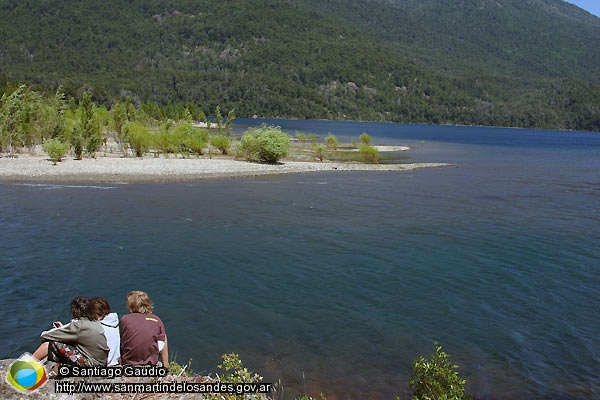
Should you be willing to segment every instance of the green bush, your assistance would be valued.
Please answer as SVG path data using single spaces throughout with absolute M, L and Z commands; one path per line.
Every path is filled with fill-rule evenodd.
M 201 155 L 208 142 L 208 131 L 203 129 L 199 129 L 195 127 L 187 121 L 183 120 L 175 124 L 170 119 L 160 126 L 160 132 L 152 136 L 152 144 L 155 149 L 166 157 L 170 154 L 180 154 L 184 155 L 193 154 Z
M 327 147 L 327 148 L 331 148 L 334 150 L 336 150 L 339 144 L 338 140 L 337 139 L 333 134 L 329 133 L 325 140 L 324 140 Z
M 243 364 L 238 354 L 233 353 L 221 355 L 223 362 L 218 367 L 225 372 L 220 377 L 220 382 L 225 383 L 239 384 L 248 383 L 261 383 L 263 378 L 257 374 L 251 372 L 243 366 Z M 222 399 L 230 400 L 247 399 L 246 395 L 242 394 L 222 394 L 217 398 Z M 267 400 L 267 396 L 263 394 L 259 394 L 252 398 L 263 399 Z
M 208 142 L 208 131 L 202 131 L 195 127 L 189 121 L 181 120 L 172 130 L 168 131 L 168 146 L 169 152 L 177 152 L 183 155 L 192 153 L 193 154 L 201 155 Z
M 194 128 L 190 123 L 184 120 L 180 120 L 169 132 L 169 141 L 174 149 L 174 153 L 187 154 L 191 152 L 188 146 L 189 140 L 192 137 Z
M 54 165 L 61 161 L 70 148 L 69 144 L 64 143 L 57 139 L 52 139 L 44 142 L 42 146 L 44 151 L 48 154 L 52 161 Z
M 231 146 L 231 142 L 228 137 L 227 137 L 223 135 L 219 134 L 211 137 L 211 145 L 219 150 L 223 154 L 227 154 L 229 149 Z
M 151 144 L 156 151 L 168 157 L 168 155 L 177 151 L 177 144 L 172 143 L 171 136 L 167 130 L 161 130 L 160 132 L 152 136 Z
M 315 145 L 317 144 L 313 145 L 313 148 L 315 156 L 321 161 L 323 161 L 326 150 L 325 146 L 321 145 Z
M 431 360 L 428 360 L 421 356 L 414 362 L 414 371 L 409 383 L 413 391 L 413 400 L 457 400 L 468 399 L 464 392 L 465 380 L 460 378 L 456 370 L 459 366 L 451 364 L 446 353 L 442 351 L 442 347 L 434 343 L 435 351 L 431 356 Z
M 80 127 L 75 127 L 70 136 L 70 142 L 73 147 L 74 152 L 77 160 L 81 160 L 82 158 L 84 146 L 84 139 Z
M 370 144 L 371 140 L 371 137 L 365 132 L 363 132 L 359 137 L 360 140 L 362 144 Z
M 159 132 L 152 136 L 151 145 L 157 153 L 163 154 L 166 158 L 170 154 L 174 154 L 178 152 L 178 144 L 174 140 L 173 135 L 170 134 L 175 125 L 175 121 L 168 119 L 159 125 Z
M 142 157 L 144 153 L 148 152 L 150 148 L 151 138 L 150 134 L 147 128 L 139 123 L 134 122 L 130 122 L 125 125 L 124 130 L 126 139 L 129 144 L 134 151 L 137 157 Z
M 174 375 L 178 376 L 191 377 L 194 375 L 193 371 L 191 368 L 192 361 L 193 360 L 189 359 L 187 365 L 182 365 L 174 361 L 170 361 L 167 368 L 169 375 Z
M 359 149 L 359 151 L 365 161 L 366 162 L 379 164 L 379 153 L 377 149 L 367 144 L 362 144 Z
M 238 156 L 251 160 L 257 160 L 268 163 L 275 163 L 280 159 L 286 157 L 289 153 L 289 143 L 290 139 L 286 133 L 282 132 L 280 127 L 263 124 L 260 126 L 248 129 L 243 135 L 238 150 Z
M 181 153 L 191 153 L 199 155 L 202 155 L 204 149 L 207 145 L 208 141 L 208 131 L 199 129 L 195 127 L 190 123 L 185 121 L 182 121 L 177 124 L 173 132 L 174 139 L 174 143 L 177 143 Z

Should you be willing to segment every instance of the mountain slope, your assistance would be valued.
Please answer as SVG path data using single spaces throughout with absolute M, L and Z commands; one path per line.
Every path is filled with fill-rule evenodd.
M 359 1 L 329 0 L 323 1 L 307 0 L 315 7 L 336 15 L 342 15 L 347 19 L 375 33 L 380 39 L 395 44 L 399 50 L 412 57 L 440 68 L 476 69 L 498 73 L 531 74 L 536 76 L 577 78 L 599 82 L 600 75 L 600 19 L 562 0 L 383 0 Z
M 209 113 L 217 104 L 226 109 L 235 108 L 238 116 L 253 116 L 375 120 L 496 125 L 600 130 L 599 57 L 600 20 L 558 0 L 373 0 L 369 1 L 345 0 L 258 0 L 222 2 L 203 0 L 168 0 L 162 1 L 114 0 L 109 7 L 97 0 L 69 3 L 44 0 L 0 0 L 0 20 L 11 22 L 0 25 L 0 78 L 9 81 L 25 81 L 52 91 L 62 84 L 69 95 L 79 96 L 84 89 L 92 89 L 95 98 L 110 105 L 117 97 L 129 95 L 140 101 L 176 102 L 193 101 Z

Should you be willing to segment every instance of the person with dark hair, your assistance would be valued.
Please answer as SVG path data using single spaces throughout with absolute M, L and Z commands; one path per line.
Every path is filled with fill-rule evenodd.
M 121 347 L 121 364 L 128 365 L 158 365 L 159 357 L 164 368 L 168 366 L 168 343 L 164 325 L 160 318 L 153 313 L 153 305 L 150 299 L 146 293 L 141 291 L 132 291 L 126 297 L 127 307 L 130 313 L 122 317 L 120 325 Z
M 85 317 L 89 300 L 90 299 L 84 296 L 76 296 L 72 301 L 70 307 L 70 311 L 73 319 L 79 319 Z M 54 323 L 62 327 L 62 322 L 58 321 Z
M 117 313 L 111 311 L 108 301 L 102 297 L 96 297 L 90 300 L 90 313 L 97 314 L 103 327 L 108 346 L 110 350 L 108 355 L 107 366 L 114 366 L 119 363 L 120 353 L 120 344 L 119 321 Z
M 89 299 L 82 296 L 76 296 L 71 303 L 71 312 L 73 320 L 65 325 L 58 321 L 54 323 L 54 328 L 43 332 L 40 336 L 43 342 L 33 354 L 34 358 L 40 361 L 46 357 L 51 361 L 61 364 L 84 366 L 105 366 L 109 350 L 102 326 L 99 322 L 97 312 L 90 313 Z

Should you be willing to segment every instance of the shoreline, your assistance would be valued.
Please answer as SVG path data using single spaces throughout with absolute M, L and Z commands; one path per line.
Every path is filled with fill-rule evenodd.
M 0 182 L 11 181 L 64 182 L 163 182 L 245 177 L 298 173 L 354 171 L 406 171 L 422 168 L 444 167 L 452 165 L 447 163 L 370 164 L 349 162 L 309 161 L 282 161 L 277 164 L 268 164 L 246 161 L 237 161 L 230 158 L 155 158 L 151 157 L 137 158 L 110 157 L 85 158 L 79 161 L 69 157 L 55 165 L 45 156 L 35 156 L 19 154 L 16 158 L 0 157 Z

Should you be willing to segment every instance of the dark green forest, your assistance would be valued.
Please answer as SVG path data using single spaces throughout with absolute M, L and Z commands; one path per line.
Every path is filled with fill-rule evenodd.
M 0 95 L 24 82 L 35 90 L 52 94 L 62 85 L 67 98 L 80 98 L 88 90 L 96 103 L 110 108 L 120 100 L 130 97 L 137 104 L 152 102 L 168 107 L 181 103 L 192 103 L 208 114 L 217 107 L 235 111 L 236 117 L 273 117 L 315 119 L 340 119 L 423 123 L 484 125 L 587 130 L 600 130 L 600 19 L 560 0 L 369 0 L 250 0 L 246 1 L 152 0 L 55 2 L 46 0 L 0 0 Z

